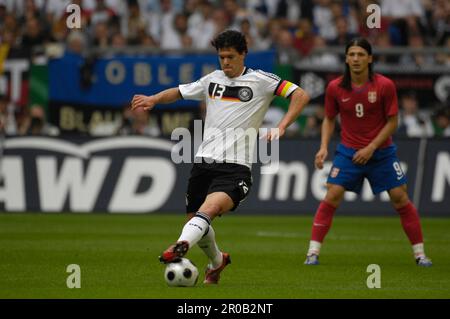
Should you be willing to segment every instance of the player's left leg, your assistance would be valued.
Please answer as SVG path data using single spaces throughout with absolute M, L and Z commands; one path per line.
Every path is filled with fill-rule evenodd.
M 215 231 L 211 224 L 207 232 L 197 243 L 200 248 L 205 254 L 208 257 L 209 263 L 207 267 L 210 268 L 215 269 L 221 266 L 223 261 L 223 255 L 218 246 L 216 242 L 215 235 Z
M 409 199 L 407 192 L 407 188 L 406 184 L 388 190 L 391 202 L 398 213 L 400 217 L 402 226 L 412 246 L 417 265 L 427 267 L 433 265 L 430 259 L 426 257 L 424 249 L 422 230 L 418 213 L 413 203 Z
M 210 187 L 209 191 L 212 192 L 208 195 L 207 199 L 200 208 L 199 211 L 207 211 L 214 210 L 214 202 L 207 200 L 213 198 L 212 195 L 217 196 L 223 196 L 228 199 L 225 203 L 225 208 L 214 216 L 225 214 L 229 211 L 234 211 L 248 196 L 252 185 L 251 174 L 249 168 L 236 164 L 227 164 L 223 165 Z M 221 273 L 227 265 L 231 263 L 231 259 L 228 253 L 220 251 L 215 241 L 215 234 L 214 229 L 210 226 L 209 231 L 198 243 L 199 247 L 208 255 L 210 261 L 205 271 L 205 284 L 216 284 L 219 282 Z
M 220 274 L 227 265 L 231 263 L 231 259 L 229 254 L 225 252 L 221 252 L 218 247 L 215 240 L 215 230 L 210 226 L 208 231 L 198 242 L 199 246 L 206 254 L 211 253 L 210 262 L 207 266 L 205 274 L 204 284 L 217 284 L 220 279 Z M 235 207 L 235 203 L 228 193 L 222 192 L 215 192 L 208 195 L 205 201 L 199 209 L 200 212 L 205 212 L 211 216 L 211 221 L 216 217 L 227 213 Z
M 396 147 L 393 145 L 382 150 L 377 151 L 371 161 L 367 166 L 367 178 L 372 188 L 373 193 L 377 194 L 383 191 L 387 191 L 390 197 L 391 202 L 398 213 L 400 217 L 402 226 L 412 246 L 415 258 L 418 265 L 423 266 L 431 266 L 431 261 L 426 256 L 424 252 L 422 231 L 419 216 L 415 207 L 410 201 L 407 191 L 407 178 L 395 153 Z

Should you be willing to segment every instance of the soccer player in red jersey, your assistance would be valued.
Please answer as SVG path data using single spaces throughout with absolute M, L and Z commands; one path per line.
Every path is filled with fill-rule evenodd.
M 346 47 L 346 62 L 344 75 L 330 82 L 326 90 L 325 103 L 325 117 L 322 125 L 321 146 L 315 157 L 315 166 L 321 170 L 328 153 L 328 145 L 335 127 L 336 116 L 340 113 L 341 127 L 341 142 L 338 146 L 327 181 L 327 193 L 316 212 L 313 223 L 311 240 L 305 264 L 310 265 L 317 265 L 322 243 L 331 226 L 334 213 L 342 201 L 345 191 L 360 192 L 364 179 L 367 178 L 374 194 L 387 191 L 393 206 L 400 216 L 402 226 L 411 244 L 417 265 L 427 267 L 432 265 L 431 260 L 425 256 L 421 225 L 416 208 L 409 199 L 406 184 L 406 178 L 396 154 L 396 147 L 392 140 L 392 135 L 398 126 L 398 104 L 395 84 L 389 79 L 372 71 L 372 49 L 370 44 L 365 38 L 355 38 Z

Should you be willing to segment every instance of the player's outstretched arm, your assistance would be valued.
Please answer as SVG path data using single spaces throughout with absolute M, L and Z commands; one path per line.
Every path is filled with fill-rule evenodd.
M 276 138 L 282 137 L 285 133 L 286 129 L 294 122 L 301 113 L 308 102 L 309 102 L 310 98 L 306 91 L 298 87 L 290 96 L 290 103 L 287 112 L 278 125 L 279 133 L 277 137 L 275 134 L 268 133 L 267 139 L 270 141 Z
M 325 117 L 322 124 L 321 131 L 321 143 L 320 148 L 315 157 L 315 164 L 316 168 L 320 169 L 324 168 L 323 167 L 324 162 L 328 155 L 328 147 L 330 140 L 335 128 L 335 123 L 336 119 L 325 116 Z
M 162 91 L 157 94 L 149 96 L 143 95 L 134 95 L 131 104 L 131 109 L 134 110 L 139 108 L 143 108 L 145 110 L 150 110 L 157 104 L 167 104 L 172 103 L 180 99 L 181 99 L 181 95 L 179 91 L 178 87 L 175 87 Z

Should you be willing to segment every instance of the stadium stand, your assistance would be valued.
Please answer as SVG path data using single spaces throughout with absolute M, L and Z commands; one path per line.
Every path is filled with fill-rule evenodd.
M 285 0 L 219 1 L 197 0 L 178 1 L 174 0 L 75 0 L 0 0 L 0 71 L 8 60 L 22 58 L 28 60 L 30 68 L 47 63 L 48 59 L 66 53 L 90 56 L 96 50 L 108 54 L 112 52 L 163 53 L 167 50 L 177 50 L 182 53 L 213 50 L 208 43 L 212 37 L 227 28 L 239 29 L 246 34 L 250 51 L 275 50 L 278 66 L 287 66 L 294 70 L 293 80 L 297 80 L 295 72 L 324 70 L 337 73 L 343 45 L 354 35 L 365 35 L 375 46 L 376 64 L 380 71 L 405 75 L 413 82 L 427 76 L 448 74 L 450 67 L 450 2 L 444 0 L 378 1 L 356 0 L 337 1 L 333 0 L 311 0 L 293 1 Z M 416 98 L 418 116 L 411 120 L 406 119 L 408 111 L 403 104 L 402 127 L 398 133 L 408 136 L 418 136 L 410 125 L 427 125 L 425 136 L 441 135 L 448 130 L 441 125 L 447 121 L 450 107 L 448 86 L 444 86 L 440 99 Z M 3 81 L 0 87 L 2 130 L 9 135 L 24 134 L 30 131 L 24 128 L 30 121 L 30 107 L 36 104 L 33 98 L 12 96 L 11 89 Z M 304 117 L 299 120 L 300 127 L 294 135 L 315 136 L 316 108 L 322 107 L 320 99 L 312 103 L 305 113 L 310 119 Z M 382 13 L 380 29 L 369 29 L 366 23 L 369 13 L 365 10 L 369 4 L 379 4 Z M 66 20 L 72 14 L 65 9 L 72 3 L 80 6 L 81 28 L 72 30 L 66 27 Z M 117 128 L 101 131 L 105 134 L 112 134 L 120 129 L 121 122 L 117 121 Z M 143 131 L 152 131 L 152 137 L 160 130 L 149 128 Z M 402 99 L 409 93 L 401 91 L 398 97 Z M 305 124 L 311 129 L 311 133 L 304 133 Z M 275 101 L 274 106 L 283 110 L 283 106 Z M 54 119 L 50 113 L 44 119 Z M 50 112 L 44 102 L 43 109 Z M 87 73 L 90 66 L 86 63 Z

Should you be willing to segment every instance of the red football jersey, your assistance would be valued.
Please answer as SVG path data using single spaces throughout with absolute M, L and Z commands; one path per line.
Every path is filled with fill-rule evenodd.
M 396 89 L 395 85 L 392 80 L 379 74 L 374 74 L 372 81 L 368 81 L 360 87 L 352 86 L 352 91 L 348 91 L 339 86 L 342 76 L 330 82 L 326 90 L 325 103 L 325 112 L 327 117 L 333 118 L 339 113 L 341 118 L 341 141 L 345 146 L 358 149 L 364 148 L 375 138 L 387 122 L 388 117 L 398 114 L 398 103 Z M 379 148 L 388 147 L 392 142 L 392 137 L 390 137 Z

